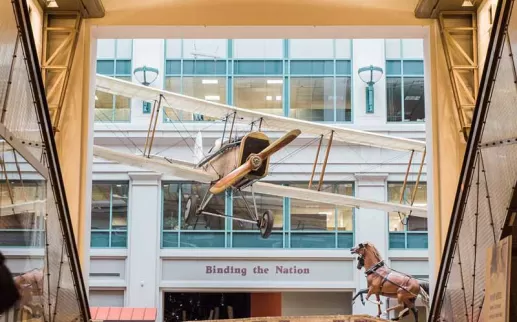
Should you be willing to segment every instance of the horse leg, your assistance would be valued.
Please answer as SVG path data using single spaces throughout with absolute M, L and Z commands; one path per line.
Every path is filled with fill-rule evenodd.
M 380 318 L 381 314 L 382 314 L 381 307 L 380 295 L 377 292 L 376 296 L 377 302 L 380 304 L 377 304 L 378 309 L 378 313 L 377 318 Z
M 388 314 L 390 311 L 400 309 L 404 309 L 399 313 L 398 317 L 391 319 L 391 321 L 397 321 L 401 319 L 403 317 L 409 314 L 409 310 L 406 306 L 405 304 L 406 304 L 404 300 L 403 295 L 399 293 L 397 296 L 397 298 L 398 304 L 395 306 L 386 310 L 386 314 Z
M 418 309 L 417 309 L 415 304 L 416 302 L 416 298 L 413 298 L 409 300 L 411 304 L 410 309 L 412 312 L 414 316 L 415 320 L 415 322 L 418 322 Z
M 380 300 L 376 302 L 377 301 L 373 301 L 368 298 L 372 295 L 373 291 L 372 293 L 373 288 L 371 286 L 368 290 L 368 293 L 366 297 L 366 301 L 368 301 L 376 305 L 379 305 L 383 303 L 381 302 L 380 301 Z

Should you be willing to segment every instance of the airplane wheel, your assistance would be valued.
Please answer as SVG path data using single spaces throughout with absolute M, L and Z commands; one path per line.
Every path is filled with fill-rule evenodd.
M 261 237 L 265 239 L 267 239 L 270 235 L 272 231 L 274 222 L 274 218 L 272 213 L 271 210 L 266 210 L 260 219 L 260 225 L 259 225 Z
M 184 215 L 185 221 L 188 225 L 192 224 L 193 220 L 195 216 L 198 205 L 199 199 L 199 197 L 194 195 L 195 196 L 190 196 L 187 200 L 186 205 L 184 211 Z

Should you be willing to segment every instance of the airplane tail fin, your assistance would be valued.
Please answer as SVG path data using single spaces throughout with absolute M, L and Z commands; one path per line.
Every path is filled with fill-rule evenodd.
M 195 142 L 194 153 L 194 160 L 196 164 L 200 162 L 203 158 L 204 157 L 203 148 L 202 135 L 200 131 L 198 131 Z

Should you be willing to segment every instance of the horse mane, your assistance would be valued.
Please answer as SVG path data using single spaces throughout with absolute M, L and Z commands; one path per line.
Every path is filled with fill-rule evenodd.
M 382 257 L 377 249 L 372 243 L 368 242 L 366 242 L 365 245 L 366 246 L 370 248 L 374 255 L 375 256 L 376 256 L 379 261 L 382 261 Z

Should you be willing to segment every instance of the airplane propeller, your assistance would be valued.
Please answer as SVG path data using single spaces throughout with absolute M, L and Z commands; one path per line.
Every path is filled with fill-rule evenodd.
M 215 183 L 210 189 L 211 194 L 217 194 L 222 192 L 237 182 L 252 171 L 258 170 L 262 165 L 265 160 L 273 154 L 285 147 L 301 134 L 301 130 L 294 129 L 275 141 L 259 153 L 250 155 L 245 163 L 235 169 Z

